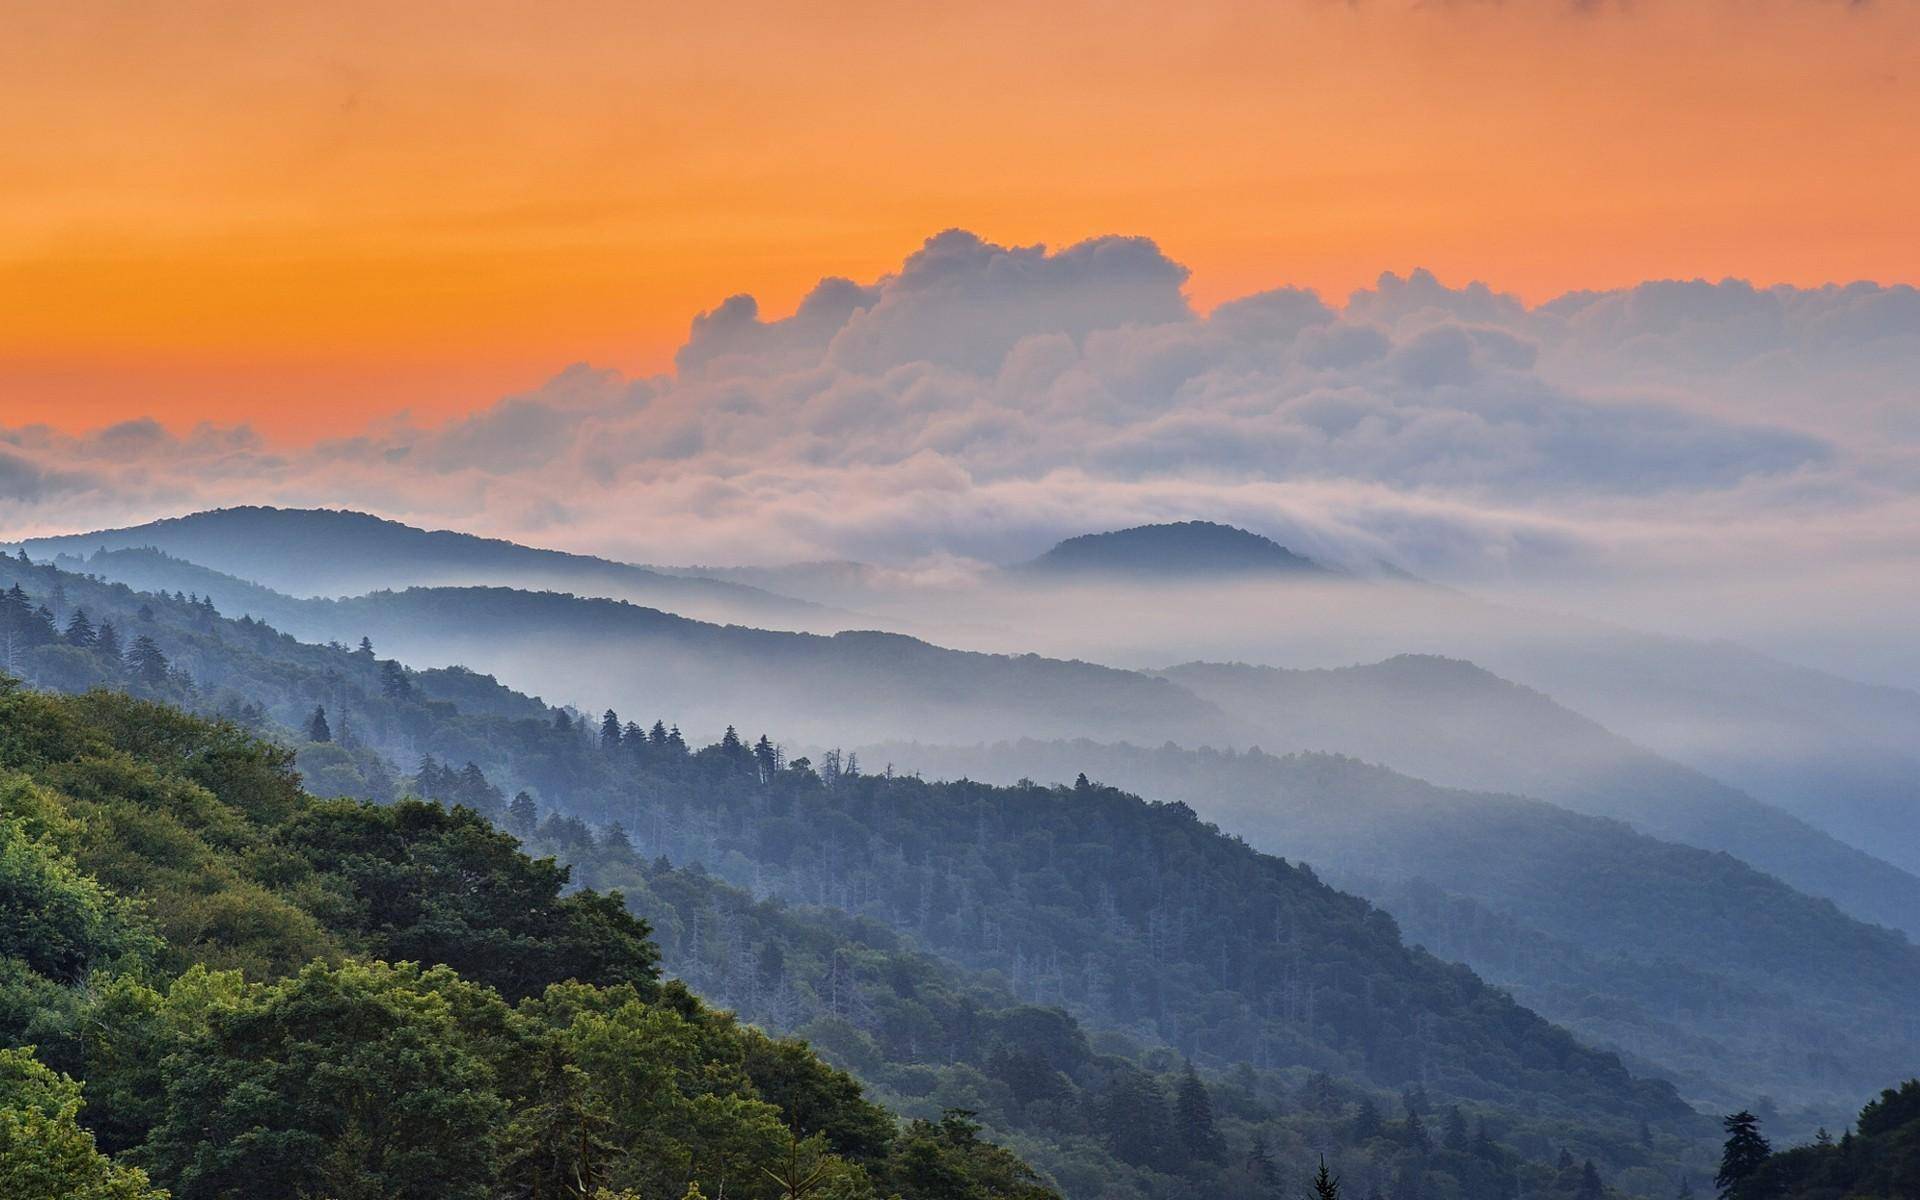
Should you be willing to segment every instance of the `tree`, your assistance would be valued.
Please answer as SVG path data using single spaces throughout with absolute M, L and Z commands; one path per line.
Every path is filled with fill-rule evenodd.
M 1338 1177 L 1331 1174 L 1323 1156 L 1320 1160 L 1318 1171 L 1313 1180 L 1313 1200 L 1340 1200 L 1340 1185 Z
M 1381 1114 L 1377 1106 L 1371 1098 L 1363 1096 L 1357 1105 L 1351 1128 L 1351 1141 L 1361 1142 L 1380 1135 L 1383 1131 L 1383 1123 Z
M 1722 1196 L 1737 1196 L 1742 1186 L 1765 1162 L 1771 1153 L 1770 1144 L 1760 1132 L 1758 1119 L 1751 1111 L 1743 1110 L 1723 1118 L 1723 1126 L 1728 1135 L 1723 1150 L 1722 1162 L 1715 1179 L 1716 1187 Z
M 355 654 L 359 657 L 369 660 L 373 659 L 375 653 L 373 644 L 368 636 L 362 636 Z
M 1605 1188 L 1594 1162 L 1590 1159 L 1586 1159 L 1582 1167 L 1580 1181 L 1575 1194 L 1575 1200 L 1604 1200 Z
M 79 1084 L 39 1063 L 30 1048 L 0 1049 L 0 1195 L 12 1200 L 163 1200 L 167 1194 L 152 1187 L 143 1171 L 118 1165 L 97 1150 L 94 1136 L 80 1125 L 81 1091 Z
M 64 636 L 68 644 L 82 648 L 90 648 L 96 644 L 98 635 L 84 608 L 77 608 L 67 626 Z
M 101 622 L 93 648 L 100 654 L 117 662 L 122 657 L 123 649 L 118 632 L 111 622 Z
M 1178 1085 L 1175 1098 L 1175 1132 L 1185 1156 L 1189 1161 L 1211 1161 L 1219 1158 L 1222 1148 L 1215 1126 L 1210 1095 L 1189 1060 Z
M 510 831 L 523 838 L 531 836 L 538 823 L 538 809 L 535 801 L 527 791 L 521 789 L 514 797 L 508 806 L 505 824 Z
M 1249 1147 L 1245 1162 L 1247 1167 L 1261 1187 L 1271 1189 L 1278 1181 L 1278 1171 L 1264 1136 L 1256 1131 Z
M 622 729 L 620 721 L 615 711 L 609 708 L 604 714 L 600 729 L 600 742 L 603 749 L 610 751 L 617 750 L 622 742 Z
M 486 1003 L 482 990 L 442 968 L 350 962 L 335 968 L 318 961 L 279 983 L 255 987 L 207 1012 L 207 1031 L 168 1062 L 165 1112 L 143 1151 L 179 1200 L 265 1195 L 381 1197 L 385 1200 L 489 1200 L 496 1170 L 495 1142 L 507 1108 L 495 1088 L 497 1079 L 456 1025 L 456 1014 Z
M 143 682 L 155 685 L 164 683 L 167 678 L 169 666 L 167 658 L 150 635 L 142 634 L 134 642 L 128 653 L 128 668 Z
M 400 700 L 406 698 L 411 692 L 411 682 L 408 678 L 405 669 L 395 660 L 386 660 L 381 664 L 380 677 L 382 694 L 389 700 Z
M 316 706 L 306 723 L 306 733 L 308 741 L 316 743 L 330 743 L 333 739 L 324 706 Z

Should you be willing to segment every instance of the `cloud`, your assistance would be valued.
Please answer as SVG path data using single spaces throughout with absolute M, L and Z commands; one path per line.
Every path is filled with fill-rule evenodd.
M 1453 580 L 1618 567 L 1627 557 L 1708 566 L 1716 543 L 1728 554 L 1845 554 L 1868 534 L 1919 557 L 1920 429 L 1911 383 L 1920 364 L 1920 293 L 1906 287 L 1757 288 L 1741 282 L 1665 282 L 1566 296 L 1534 308 L 1483 284 L 1450 287 L 1426 271 L 1384 275 L 1337 310 L 1309 292 L 1279 287 L 1196 314 L 1182 294 L 1187 272 L 1146 239 L 1106 237 L 1059 249 L 997 245 L 964 231 L 944 232 L 874 283 L 824 279 L 792 315 L 770 320 L 743 294 L 695 317 L 672 376 L 639 381 L 576 364 L 542 386 L 431 429 L 401 419 L 302 451 L 276 451 L 243 427 L 172 433 L 138 421 L 76 439 L 36 429 L 0 431 L 0 513 L 9 529 L 52 533 L 238 501 L 370 507 L 398 517 L 651 561 L 783 561 L 853 557 L 899 563 L 1024 558 L 1062 535 L 1146 520 L 1205 518 L 1248 524 L 1336 562 L 1388 561 Z

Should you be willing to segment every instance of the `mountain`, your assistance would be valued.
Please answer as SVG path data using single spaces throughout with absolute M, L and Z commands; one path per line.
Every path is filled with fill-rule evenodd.
M 367 634 L 410 663 L 472 666 L 542 693 L 601 707 L 673 712 L 703 732 L 734 724 L 783 729 L 799 741 L 982 741 L 1045 736 L 1335 751 L 1377 761 L 1442 784 L 1533 795 L 1585 812 L 1621 819 L 1664 839 L 1724 850 L 1868 920 L 1920 932 L 1920 880 L 1710 778 L 1646 751 L 1548 698 L 1467 663 L 1427 656 L 1402 656 L 1366 667 L 1305 671 L 1195 663 L 1148 677 L 1080 662 L 956 651 L 894 634 L 851 631 L 827 637 L 702 623 L 621 602 L 499 588 L 417 589 L 337 600 L 297 600 L 150 550 L 96 552 L 82 562 L 90 573 L 212 597 L 228 611 L 256 612 L 303 638 L 354 643 Z
M 957 737 L 998 737 L 1031 730 L 1076 736 L 1113 731 L 1201 740 L 1231 735 L 1231 725 L 1218 711 L 1165 680 L 1081 662 L 947 650 L 918 640 L 877 631 L 847 631 L 826 636 L 703 622 L 622 601 L 497 587 L 418 588 L 331 600 L 294 598 L 153 550 L 102 551 L 61 562 L 136 589 L 150 586 L 207 597 L 221 610 L 269 618 L 276 627 L 310 640 L 354 643 L 370 635 L 385 651 L 414 664 L 468 666 L 513 680 L 527 689 L 588 704 L 674 713 L 691 728 L 716 731 L 731 723 L 792 730 L 795 738 L 885 738 L 942 729 Z
M 150 549 L 296 597 L 333 596 L 414 585 L 499 584 L 620 598 L 718 621 L 747 621 L 778 628 L 844 628 L 843 614 L 740 584 L 675 575 L 625 563 L 444 530 L 425 530 L 357 511 L 238 507 L 206 511 L 131 527 L 29 540 L 22 545 L 35 558 L 57 554 L 85 556 L 100 550 Z
M 1920 988 L 1920 950 L 1893 931 L 1867 925 L 1725 854 L 1657 840 L 1616 821 L 1582 815 L 1535 799 L 1443 788 L 1347 757 L 1320 754 L 1274 755 L 1027 740 L 976 747 L 862 746 L 861 757 L 948 779 L 1067 781 L 1083 774 L 1160 801 L 1185 803 L 1258 849 L 1286 853 L 1394 913 L 1411 939 L 1468 965 L 1550 1019 L 1675 1078 L 1691 1100 L 1731 1110 L 1767 1094 L 1833 1121 L 1878 1084 L 1888 1063 L 1920 1062 L 1920 1038 L 1904 1015 Z
M 1082 535 L 1062 541 L 1037 558 L 1012 569 L 1017 573 L 1032 576 L 1117 576 L 1136 580 L 1171 579 L 1189 581 L 1198 576 L 1237 575 L 1329 575 L 1328 569 L 1260 535 L 1228 525 L 1200 521 L 1145 525 L 1111 532 Z
M 955 1105 L 989 1114 L 1090 1197 L 1168 1195 L 1158 1136 L 1086 1125 L 1180 1086 L 1177 1058 L 1109 1062 L 1116 1045 L 1174 1043 L 1214 1073 L 1252 1057 L 1247 1083 L 1217 1084 L 1236 1148 L 1257 1134 L 1277 1150 L 1318 1144 L 1383 1188 L 1404 1169 L 1405 1131 L 1393 1120 L 1367 1133 L 1364 1112 L 1393 1111 L 1383 1092 L 1423 1084 L 1493 1129 L 1543 1159 L 1570 1145 L 1634 1194 L 1655 1195 L 1700 1145 L 1701 1123 L 1665 1089 L 1639 1080 L 1473 978 L 1400 944 L 1390 918 L 1202 825 L 1180 806 L 1154 806 L 1110 790 L 948 787 L 855 772 L 836 756 L 779 765 L 723 744 L 691 753 L 678 736 L 649 738 L 629 725 L 615 748 L 591 721 L 556 711 L 465 670 L 410 671 L 368 652 L 298 642 L 255 620 L 222 618 L 208 606 L 7 559 L 0 578 L 157 644 L 169 665 L 151 679 L 81 646 L 34 644 L 19 657 L 45 683 L 134 686 L 281 732 L 298 726 L 323 701 L 335 741 L 296 741 L 299 768 L 315 790 L 387 797 L 416 788 L 502 813 L 502 795 L 524 787 L 544 812 L 537 843 L 582 865 L 583 879 L 674 902 L 652 909 L 671 952 L 749 1011 L 816 1014 L 805 1026 L 842 1060 L 924 1110 Z M 1552 1170 L 1498 1148 L 1466 1153 L 1434 1145 L 1418 1169 L 1444 1191 L 1448 1177 L 1505 1194 L 1516 1171 L 1530 1194 L 1557 1195 Z M 752 913 L 695 878 L 704 871 L 792 906 L 828 904 L 868 928 Z M 1100 1052 L 1087 1059 L 1057 1020 L 1018 1014 L 1069 1000 Z M 873 929 L 938 958 L 941 984 Z M 469 768 L 450 772 L 430 758 L 411 781 L 395 778 L 423 753 Z M 795 991 L 764 989 L 787 958 Z M 1257 934 L 1283 916 L 1285 937 L 1267 946 Z M 1054 1067 L 1038 1069 L 1021 1046 L 1045 1048 Z M 695 874 L 646 866 L 665 855 Z
M 0 1172 L 13 1196 L 204 1200 L 246 1195 L 382 1196 L 391 1200 L 478 1200 L 521 1195 L 688 1195 L 785 1169 L 854 1196 L 896 1192 L 920 1200 L 972 1194 L 1046 1200 L 1055 1195 L 1029 1168 L 964 1122 L 900 1124 L 801 1044 L 776 1042 L 660 979 L 658 951 L 619 896 L 571 889 L 567 870 L 528 856 L 471 810 L 317 800 L 301 791 L 283 750 L 173 710 L 103 691 L 76 698 L 27 693 L 10 682 L 0 690 L 0 771 L 8 797 L 0 835 Z
M 1813 895 L 1829 898 L 1858 916 L 1920 936 L 1920 879 L 1829 836 L 1802 820 L 1680 764 L 1646 750 L 1547 697 L 1465 661 L 1406 654 L 1371 665 L 1321 670 L 1291 670 L 1231 664 L 1192 663 L 1159 673 L 1260 730 L 1259 743 L 1270 750 L 1326 750 L 1377 762 L 1436 783 L 1483 791 L 1514 792 L 1549 800 L 1576 811 L 1622 820 L 1658 838 L 1727 852 Z

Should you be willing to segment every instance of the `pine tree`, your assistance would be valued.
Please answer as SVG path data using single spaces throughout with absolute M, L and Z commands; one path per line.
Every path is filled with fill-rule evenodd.
M 745 750 L 734 726 L 729 724 L 726 728 L 720 743 L 721 750 L 731 759 L 741 758 Z
M 118 661 L 123 651 L 118 632 L 111 622 L 101 622 L 93 648 L 102 656 Z
M 1210 1096 L 1192 1064 L 1188 1061 L 1177 1089 L 1175 1099 L 1175 1132 L 1182 1150 L 1189 1161 L 1212 1161 L 1218 1158 L 1222 1149 L 1215 1125 Z
M 395 660 L 387 660 L 381 663 L 380 676 L 382 694 L 389 700 L 398 700 L 406 698 L 411 693 L 411 682 L 408 678 L 405 669 Z
M 74 647 L 87 648 L 93 647 L 97 640 L 97 631 L 89 619 L 84 608 L 77 608 L 69 622 L 64 634 L 65 641 Z
M 1383 1123 L 1380 1111 L 1372 1099 L 1363 1095 L 1356 1109 L 1351 1129 L 1351 1141 L 1360 1142 L 1380 1135 L 1383 1131 Z
M 508 806 L 505 824 L 510 831 L 523 838 L 531 835 L 537 825 L 538 813 L 536 803 L 528 792 L 524 790 L 518 792 Z
M 315 743 L 331 743 L 332 735 L 324 707 L 316 706 L 306 724 L 306 732 L 308 740 Z
M 1338 1177 L 1331 1174 L 1323 1156 L 1321 1157 L 1318 1171 L 1313 1180 L 1313 1200 L 1339 1200 L 1340 1186 Z
M 1715 1178 L 1716 1187 L 1722 1196 L 1737 1195 L 1742 1184 L 1754 1174 L 1771 1154 L 1770 1144 L 1760 1132 L 1758 1118 L 1749 1111 L 1743 1110 L 1723 1118 L 1723 1126 L 1728 1135 L 1724 1146 L 1721 1166 Z
M 1594 1163 L 1591 1159 L 1587 1159 L 1582 1166 L 1580 1182 L 1575 1194 L 1575 1200 L 1604 1200 L 1605 1188 Z
M 1421 1116 L 1416 1112 L 1409 1112 L 1404 1122 L 1403 1131 L 1405 1140 L 1409 1146 L 1423 1153 L 1431 1149 L 1431 1140 Z
M 358 657 L 370 660 L 375 656 L 374 646 L 369 637 L 363 635 L 355 652 Z
M 622 730 L 620 721 L 615 711 L 609 708 L 604 714 L 600 729 L 600 742 L 602 749 L 610 752 L 618 749 L 622 741 Z
M 1272 1189 L 1278 1182 L 1278 1171 L 1264 1136 L 1256 1131 L 1250 1145 L 1246 1158 L 1246 1165 L 1263 1188 Z
M 129 651 L 127 661 L 130 669 L 141 681 L 154 685 L 164 683 L 167 679 L 169 664 L 164 654 L 151 636 L 143 634 L 136 639 Z

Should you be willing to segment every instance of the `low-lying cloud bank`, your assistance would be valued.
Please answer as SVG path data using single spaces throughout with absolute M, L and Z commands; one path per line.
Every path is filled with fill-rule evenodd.
M 1534 308 L 1479 284 L 1452 289 L 1424 272 L 1386 276 L 1336 310 L 1311 293 L 1278 288 L 1196 315 L 1181 294 L 1186 272 L 1146 239 L 1101 238 L 1061 250 L 999 246 L 956 230 L 935 237 L 878 283 L 825 279 L 791 317 L 767 320 L 745 295 L 696 317 L 673 376 L 635 380 L 582 365 L 439 429 L 393 424 L 297 451 L 270 447 L 246 429 L 201 427 L 182 437 L 141 421 L 74 438 L 41 428 L 0 429 L 0 528 L 19 534 L 66 531 L 233 502 L 333 505 L 642 560 L 728 562 L 850 557 L 889 562 L 1019 559 L 1062 535 L 1150 520 L 1197 517 L 1242 523 L 1337 562 L 1388 562 L 1432 577 L 1481 582 L 1716 570 L 1730 576 L 1787 561 L 1812 569 L 1888 570 L 1907 580 L 1920 556 L 1920 293 L 1911 287 L 1755 288 L 1743 283 L 1663 282 L 1563 297 Z

